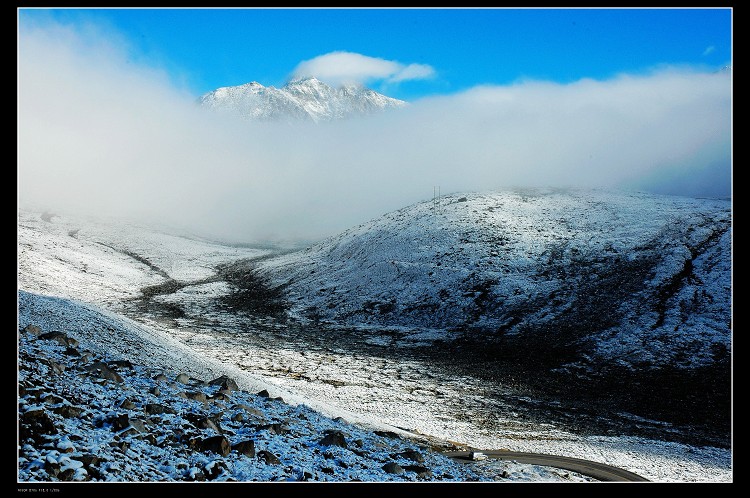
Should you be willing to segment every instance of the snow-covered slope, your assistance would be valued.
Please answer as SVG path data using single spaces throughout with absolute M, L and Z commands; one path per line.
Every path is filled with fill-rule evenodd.
M 613 363 L 630 369 L 664 365 L 687 368 L 709 364 L 727 356 L 731 339 L 731 202 L 595 190 L 512 190 L 486 193 L 454 194 L 410 206 L 361 225 L 300 252 L 262 262 L 258 274 L 285 290 L 292 314 L 304 319 L 355 326 L 402 327 L 438 339 L 492 337 L 507 348 L 554 352 L 564 369 L 591 363 Z
M 406 102 L 388 97 L 361 86 L 349 85 L 335 89 L 314 78 L 305 78 L 292 81 L 282 88 L 266 87 L 256 82 L 236 86 L 219 88 L 200 97 L 198 103 L 209 109 L 237 114 L 248 120 L 311 120 L 315 122 L 335 120 L 354 116 L 371 114 L 405 106 Z
M 248 393 L 264 389 L 294 405 L 304 404 L 325 415 L 408 435 L 423 435 L 488 449 L 504 448 L 586 458 L 618 466 L 657 481 L 731 481 L 732 473 L 730 429 L 714 424 L 704 413 L 724 413 L 714 401 L 730 398 L 721 391 L 730 389 L 729 375 L 717 375 L 716 391 L 700 387 L 704 369 L 688 380 L 686 397 L 675 388 L 674 377 L 661 378 L 665 400 L 673 400 L 680 413 L 692 413 L 692 407 L 706 407 L 688 424 L 650 413 L 651 399 L 643 412 L 577 402 L 572 391 L 582 384 L 574 369 L 567 382 L 552 384 L 552 378 L 539 370 L 508 383 L 506 378 L 487 379 L 488 364 L 466 353 L 465 342 L 425 348 L 395 348 L 399 343 L 414 346 L 432 337 L 460 336 L 461 331 L 409 326 L 327 327 L 290 321 L 267 322 L 226 305 L 225 297 L 246 292 L 237 279 L 270 255 L 267 248 L 231 247 L 157 228 L 113 220 L 18 210 L 18 241 L 19 331 L 34 323 L 45 331 L 62 330 L 104 361 L 123 359 L 150 369 L 162 369 L 172 378 L 178 371 L 206 380 L 228 374 Z M 614 210 L 662 199 L 660 206 L 680 220 L 726 208 L 726 202 L 601 194 Z M 30 337 L 20 338 L 19 348 L 32 347 L 40 365 L 28 365 L 47 382 L 45 390 L 66 399 L 72 391 L 85 398 L 90 387 L 101 394 L 103 404 L 118 392 L 102 392 L 84 377 L 71 375 L 82 384 L 55 383 L 44 377 L 43 358 L 63 364 L 64 351 L 49 351 Z M 76 433 L 76 419 L 66 419 L 65 428 L 74 446 L 72 456 L 53 446 L 23 449 L 31 472 L 37 460 L 49 458 L 70 470 L 81 462 L 76 452 L 95 448 L 75 437 L 95 438 L 111 432 Z M 531 468 L 499 468 L 514 480 L 576 480 Z M 616 376 L 616 389 L 611 392 L 592 391 L 595 400 L 637 398 L 639 388 Z M 155 458 L 167 451 L 134 441 L 130 449 L 145 460 L 137 466 L 155 468 Z M 292 477 L 286 466 L 308 465 L 289 453 L 284 468 L 264 469 L 283 479 Z M 211 466 L 215 457 L 178 455 L 177 459 L 197 468 Z M 555 390 L 553 398 L 525 389 L 521 382 L 550 383 Z M 179 480 L 185 476 L 167 468 L 164 474 L 128 474 L 133 478 Z M 132 454 L 115 452 L 107 454 L 119 462 L 122 473 L 134 469 Z M 547 198 L 555 205 L 557 192 L 526 193 L 526 200 L 517 192 L 518 203 Z M 496 194 L 455 196 L 454 209 Z M 638 230 L 659 224 L 646 217 L 631 227 L 633 240 L 639 240 Z M 281 262 L 303 257 L 302 253 L 273 261 L 266 271 L 283 272 Z M 390 216 L 396 218 L 412 211 L 429 215 L 430 206 L 412 206 Z M 448 353 L 448 365 L 421 354 L 443 350 Z M 596 193 L 577 192 L 565 206 L 575 206 L 573 199 L 594 201 Z M 226 462 L 243 472 L 256 464 L 230 458 Z M 479 366 L 477 373 L 454 369 L 458 360 Z M 314 293 L 294 295 L 288 302 L 315 300 Z M 415 249 L 413 240 L 398 261 L 405 261 Z M 518 359 L 532 363 L 540 348 Z M 19 414 L 38 402 L 26 398 Z M 268 412 L 269 421 L 292 412 Z M 43 475 L 19 474 L 22 479 L 44 479 Z M 152 380 L 126 378 L 141 387 Z M 716 279 L 704 288 L 723 285 L 720 273 Z M 520 208 L 515 210 L 519 228 L 524 226 Z M 448 200 L 442 199 L 442 215 L 449 214 Z M 348 268 L 371 278 L 353 263 Z M 614 232 L 627 232 L 626 227 L 611 226 Z M 708 266 L 696 257 L 694 268 Z M 56 402 L 49 410 L 68 409 Z M 83 363 L 65 370 L 74 374 Z M 714 431 L 705 438 L 690 436 Z M 359 478 L 373 479 L 367 470 Z M 301 315 L 306 306 L 292 308 Z M 261 480 L 272 474 L 254 474 Z

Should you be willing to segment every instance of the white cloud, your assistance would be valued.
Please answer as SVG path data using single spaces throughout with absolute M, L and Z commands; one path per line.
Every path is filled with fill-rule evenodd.
M 350 82 L 365 83 L 380 80 L 384 80 L 388 82 L 398 82 L 407 80 L 431 78 L 435 75 L 435 71 L 431 66 L 424 64 L 411 64 L 407 65 L 394 61 L 371 57 L 356 53 L 341 51 L 337 51 L 322 55 L 300 63 L 293 71 L 293 77 L 308 77 L 312 76 L 336 86 Z
M 634 187 L 694 195 L 729 195 L 731 191 L 731 80 L 727 74 L 663 69 L 648 75 L 622 76 L 605 81 L 583 80 L 568 84 L 529 81 L 508 86 L 482 86 L 460 94 L 422 99 L 403 109 L 366 119 L 328 123 L 324 126 L 241 123 L 200 111 L 191 97 L 175 89 L 162 73 L 136 65 L 125 54 L 104 43 L 84 43 L 73 31 L 21 30 L 19 36 L 18 86 L 18 203 L 41 205 L 56 210 L 75 208 L 143 216 L 166 223 L 187 224 L 202 233 L 244 242 L 265 237 L 312 238 L 335 233 L 382 214 L 431 197 L 436 184 L 444 193 L 518 186 Z M 355 55 L 350 74 L 390 76 L 420 68 L 365 58 L 365 70 Z
M 417 64 L 413 63 L 400 69 L 400 70 L 388 78 L 388 82 L 397 82 L 414 79 L 426 79 L 434 77 L 435 73 L 434 69 L 431 66 L 423 64 Z
M 715 46 L 711 45 L 712 46 L 708 46 L 703 52 L 702 55 L 705 56 L 709 55 L 710 54 L 715 51 Z

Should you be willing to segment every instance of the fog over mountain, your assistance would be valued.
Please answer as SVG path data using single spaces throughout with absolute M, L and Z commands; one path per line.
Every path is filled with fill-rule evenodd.
M 22 27 L 19 34 L 18 93 L 18 203 L 44 209 L 89 211 L 137 217 L 181 225 L 203 235 L 230 241 L 320 239 L 431 196 L 435 185 L 444 193 L 511 187 L 614 187 L 690 196 L 730 197 L 731 193 L 731 140 L 732 72 L 701 71 L 693 68 L 667 67 L 600 80 L 584 79 L 568 83 L 526 81 L 477 87 L 463 92 L 420 99 L 401 107 L 363 117 L 322 121 L 324 108 L 318 108 L 320 120 L 259 121 L 213 112 L 196 104 L 197 95 L 156 68 L 130 58 L 125 48 L 92 31 L 83 33 L 61 25 L 57 30 Z M 281 91 L 253 85 L 260 100 L 276 95 L 281 106 Z M 314 80 L 296 83 L 299 92 Z

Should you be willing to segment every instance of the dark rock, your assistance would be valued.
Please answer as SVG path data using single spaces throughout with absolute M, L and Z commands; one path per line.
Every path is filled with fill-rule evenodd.
M 150 389 L 149 393 L 155 396 L 160 396 L 161 394 L 160 388 L 158 386 L 154 386 L 154 387 Z
M 40 336 L 43 332 L 41 328 L 35 325 L 32 324 L 28 324 L 23 330 L 23 332 L 36 336 Z
M 49 366 L 53 373 L 58 375 L 63 373 L 65 370 L 65 366 L 52 360 L 46 359 L 42 359 L 41 362 L 42 363 L 48 366 Z
M 80 352 L 75 348 L 71 347 L 67 347 L 65 351 L 64 350 L 64 354 L 69 355 L 67 356 L 79 357 L 81 356 Z
M 130 427 L 134 428 L 138 433 L 144 434 L 148 432 L 148 430 L 144 421 L 140 419 L 131 419 L 129 420 L 130 424 Z
M 124 453 L 129 449 L 130 445 L 131 444 L 127 441 L 113 440 L 108 443 L 111 447 L 119 449 L 122 453 Z
M 266 390 L 265 389 L 257 393 L 257 396 L 268 398 L 270 397 L 270 393 Z
M 216 385 L 220 386 L 220 390 L 231 391 L 235 391 L 239 390 L 237 383 L 232 379 L 225 375 L 223 375 L 209 382 L 210 385 Z
M 30 439 L 37 441 L 42 440 L 41 435 L 57 434 L 57 429 L 54 423 L 44 409 L 35 409 L 24 412 L 19 418 L 19 439 L 23 441 Z
M 394 432 L 390 431 L 383 431 L 377 430 L 373 433 L 381 437 L 385 437 L 393 439 L 401 439 L 401 436 Z
M 403 469 L 410 472 L 415 472 L 419 478 L 427 479 L 431 478 L 433 474 L 432 474 L 431 470 L 422 466 L 414 465 L 410 465 L 408 466 L 404 466 Z
M 255 457 L 255 445 L 253 440 L 244 440 L 232 446 L 232 450 L 234 450 L 243 455 L 250 457 Z
M 26 387 L 23 394 L 22 395 L 20 387 L 19 389 L 19 396 L 28 396 L 34 399 L 39 399 L 43 392 L 44 391 L 40 388 L 36 387 Z
M 418 452 L 414 450 L 408 450 L 403 452 L 395 454 L 390 456 L 393 458 L 403 458 L 411 460 L 420 463 L 424 463 L 424 457 Z
M 388 473 L 393 474 L 402 474 L 404 473 L 404 469 L 396 463 L 394 462 L 389 462 L 382 467 L 382 469 Z
M 44 464 L 44 468 L 47 473 L 50 477 L 57 477 L 60 472 L 60 464 L 56 462 L 52 462 L 48 460 L 46 460 Z
M 188 471 L 185 476 L 185 479 L 193 481 L 197 481 L 201 482 L 206 481 L 206 476 L 205 474 L 202 470 L 198 469 L 194 472 L 192 472 Z
M 176 376 L 175 381 L 179 383 L 185 384 L 189 383 L 190 379 L 188 375 L 184 373 L 181 373 Z
M 69 405 L 63 405 L 53 409 L 54 412 L 66 418 L 75 418 L 80 417 L 81 413 L 84 412 L 82 408 Z
M 111 417 L 109 421 L 112 425 L 112 430 L 119 431 L 125 429 L 130 426 L 130 422 L 128 414 L 121 414 L 114 417 Z
M 244 404 L 237 404 L 232 407 L 234 409 L 241 409 L 245 411 L 250 414 L 260 417 L 263 417 L 264 413 L 261 411 L 251 406 Z
M 55 394 L 49 393 L 45 393 L 47 394 L 42 396 L 42 400 L 44 403 L 51 404 L 57 404 L 62 403 L 66 400 L 65 399 Z
M 192 413 L 188 413 L 185 417 L 191 424 L 200 429 L 209 429 L 213 430 L 219 434 L 223 434 L 223 431 L 219 425 L 218 421 L 212 419 L 204 415 L 196 414 Z
M 243 413 L 241 412 L 236 412 L 231 418 L 232 421 L 235 422 L 240 422 L 244 421 L 245 417 Z
M 222 456 L 228 456 L 231 450 L 231 446 L 228 440 L 224 436 L 218 435 L 204 439 L 200 442 L 199 446 L 202 451 L 208 451 L 219 454 Z
M 331 431 L 322 438 L 319 442 L 319 444 L 327 446 L 338 446 L 343 448 L 347 448 L 347 443 L 344 434 L 340 431 Z
M 148 442 L 152 445 L 157 445 L 158 442 L 157 437 L 150 433 L 145 433 L 147 434 L 143 434 L 139 435 L 139 438 Z
M 225 391 L 223 390 L 218 392 L 209 398 L 208 399 L 213 402 L 216 401 L 227 401 L 230 399 L 228 395 L 231 391 Z
M 289 433 L 292 430 L 286 425 L 278 423 L 273 423 L 271 424 L 265 424 L 257 426 L 257 429 L 262 430 L 266 430 L 273 434 L 277 434 L 280 435 Z
M 128 360 L 118 360 L 114 361 L 110 361 L 109 365 L 117 368 L 125 368 L 133 370 L 132 369 L 134 368 L 132 363 Z
M 201 402 L 205 402 L 208 400 L 207 399 L 206 395 L 202 392 L 186 392 L 186 398 Z
M 94 374 L 103 379 L 110 380 L 121 384 L 124 380 L 117 372 L 109 368 L 109 367 L 105 362 L 97 361 L 91 365 L 86 367 L 86 370 Z
M 221 476 L 224 472 L 228 471 L 227 464 L 222 460 L 215 460 L 205 465 L 203 470 L 209 480 L 214 480 Z
M 258 458 L 265 461 L 268 465 L 276 465 L 281 463 L 278 457 L 272 453 L 266 450 L 262 450 L 257 453 Z
M 156 403 L 147 403 L 144 408 L 145 413 L 155 415 L 166 413 L 172 414 L 176 413 L 175 410 L 168 406 Z
M 83 463 L 85 467 L 96 466 L 100 462 L 100 458 L 97 456 L 93 454 L 85 454 L 78 458 L 78 460 L 79 460 Z
M 153 380 L 163 382 L 168 380 L 168 378 L 162 373 L 160 373 L 153 377 Z
M 136 406 L 134 402 L 129 399 L 126 399 L 121 403 L 120 408 L 122 408 L 128 410 L 132 410 L 136 408 Z
M 88 478 L 86 479 L 89 480 L 102 480 L 103 476 L 101 475 L 100 471 L 97 467 L 93 466 L 89 466 L 91 467 L 86 468 Z
M 78 342 L 76 339 L 69 337 L 65 333 L 57 331 L 53 331 L 39 335 L 39 339 L 50 340 L 55 341 L 64 346 L 78 347 Z

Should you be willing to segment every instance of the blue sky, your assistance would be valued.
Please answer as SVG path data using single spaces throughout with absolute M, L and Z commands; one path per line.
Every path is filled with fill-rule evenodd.
M 685 65 L 709 69 L 732 63 L 732 12 L 730 8 L 576 9 L 533 8 L 529 9 L 288 9 L 180 9 L 20 9 L 19 26 L 53 23 L 74 26 L 95 26 L 100 36 L 111 36 L 122 44 L 133 62 L 166 71 L 173 82 L 197 96 L 219 87 L 257 81 L 265 85 L 282 86 L 304 62 L 310 70 L 333 66 L 343 71 L 333 53 L 346 52 L 358 78 L 370 87 L 397 98 L 412 100 L 428 95 L 456 93 L 478 85 L 501 85 L 529 79 L 567 83 L 585 78 L 606 79 L 621 73 L 640 73 L 664 65 Z M 329 82 L 336 83 L 340 75 L 328 73 Z

